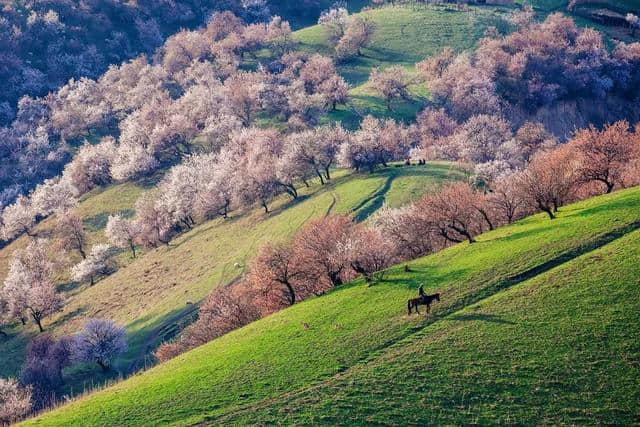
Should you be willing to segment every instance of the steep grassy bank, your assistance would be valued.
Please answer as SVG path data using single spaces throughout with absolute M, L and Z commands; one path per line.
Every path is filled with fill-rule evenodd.
M 591 383 L 604 390 L 617 380 L 621 388 L 605 403 L 624 419 L 635 416 L 620 398 L 627 390 L 637 394 L 637 386 L 622 377 L 620 360 L 599 364 L 598 341 L 581 343 L 583 356 L 573 356 L 579 334 L 588 334 L 602 317 L 595 309 L 617 300 L 615 335 L 612 330 L 610 350 L 624 349 L 623 361 L 637 368 L 638 348 L 633 339 L 635 326 L 620 327 L 637 318 L 637 232 L 624 237 L 638 227 L 640 207 L 640 187 L 564 207 L 556 221 L 537 215 L 479 237 L 477 245 L 462 244 L 411 263 L 412 272 L 406 273 L 402 267 L 392 268 L 384 282 L 370 288 L 358 281 L 321 297 L 309 300 L 225 336 L 133 378 L 30 421 L 44 425 L 92 423 L 130 425 L 276 421 L 275 417 L 293 416 L 292 421 L 354 422 L 340 417 L 340 411 L 364 415 L 358 422 L 388 422 L 401 412 L 388 408 L 398 402 L 408 421 L 426 420 L 436 406 L 443 422 L 469 422 L 494 419 L 508 421 L 521 412 L 535 422 L 545 422 L 545 417 L 535 418 L 523 404 L 520 412 L 502 413 L 483 391 L 484 385 L 496 383 L 499 396 L 516 404 L 544 393 L 521 397 L 537 383 L 539 372 L 560 372 L 559 360 L 576 369 L 566 373 L 566 383 L 577 385 L 562 398 L 573 396 L 583 409 L 591 400 L 581 391 Z M 407 316 L 405 304 L 421 282 L 429 291 L 439 291 L 443 297 L 432 316 Z M 434 383 L 430 400 L 418 392 L 429 385 L 427 359 L 416 360 L 416 352 L 430 351 L 420 341 L 437 343 L 432 357 Z M 569 289 L 559 297 L 541 295 L 528 302 L 521 297 L 538 289 Z M 587 269 L 581 257 L 606 260 L 604 273 L 599 276 Z M 469 409 L 466 390 L 485 397 L 479 411 Z M 335 400 L 329 386 L 344 379 L 344 402 Z M 496 327 L 520 322 L 504 335 L 497 334 Z M 543 384 L 541 390 L 559 390 L 564 379 L 556 384 Z M 593 283 L 592 291 L 584 291 L 579 283 Z M 537 333 L 530 326 L 541 322 L 546 326 Z M 494 355 L 515 356 L 513 364 Z M 315 409 L 296 411 L 307 404 L 319 405 Z M 570 360 L 586 363 L 581 372 Z M 326 405 L 335 406 L 323 420 Z M 416 416 L 406 409 L 420 405 Z M 488 308 L 474 317 L 475 307 Z M 521 338 L 522 327 L 531 333 Z M 602 371 L 612 376 L 601 380 Z M 533 345 L 541 339 L 545 347 Z M 603 294 L 609 288 L 614 296 Z M 450 387 L 447 378 L 455 379 Z

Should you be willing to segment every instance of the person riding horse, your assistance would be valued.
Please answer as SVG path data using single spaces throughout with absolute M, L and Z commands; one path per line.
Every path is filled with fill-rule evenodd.
M 431 305 L 433 301 L 440 301 L 440 294 L 438 293 L 431 295 L 425 294 L 424 289 L 422 284 L 418 289 L 419 294 L 418 298 L 411 299 L 407 301 L 408 312 L 410 315 L 412 311 L 415 307 L 415 311 L 419 314 L 418 305 L 427 305 L 427 313 L 431 312 L 430 311 Z

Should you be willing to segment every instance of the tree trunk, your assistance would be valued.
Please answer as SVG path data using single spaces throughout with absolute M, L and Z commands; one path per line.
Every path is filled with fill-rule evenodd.
M 340 277 L 340 273 L 338 272 L 330 272 L 329 275 L 329 277 L 333 287 L 335 287 L 339 286 L 343 284 L 342 280 Z
M 229 201 L 225 201 L 225 204 L 223 208 L 223 212 L 220 215 L 225 219 L 229 218 L 228 217 L 228 213 Z
M 605 183 L 607 189 L 606 190 L 606 194 L 607 194 L 611 193 L 615 185 L 614 183 L 606 181 L 602 181 Z
M 329 171 L 330 165 L 329 165 L 324 168 L 325 170 L 325 175 L 327 180 L 328 180 L 332 179 L 330 177 L 330 173 Z
M 465 228 L 458 227 L 454 225 L 450 225 L 451 228 L 457 232 L 463 235 L 469 242 L 471 244 L 476 242 L 475 240 L 469 231 Z
M 83 245 L 79 245 L 78 250 L 82 258 L 84 259 L 88 258 L 86 256 L 86 254 L 82 246 Z
M 267 214 L 269 213 L 269 211 L 266 201 L 261 201 L 261 207 L 262 205 L 264 209 Z
M 132 252 L 132 255 L 135 260 L 136 257 L 135 246 L 133 242 L 134 241 L 130 241 L 130 248 Z
M 488 214 L 482 209 L 478 209 L 478 210 L 483 217 L 489 228 L 489 230 L 494 230 L 494 226 L 491 221 Z
M 44 329 L 41 322 L 41 316 L 37 315 L 34 313 L 32 313 L 32 317 L 35 322 L 37 325 L 41 333 L 44 332 Z
M 290 306 L 295 304 L 296 298 L 295 290 L 293 288 L 289 282 L 283 282 L 288 291 L 288 301 Z
M 320 180 L 321 184 L 322 185 L 326 184 L 325 183 L 324 179 L 321 173 L 315 165 L 314 164 L 314 169 L 316 173 Z
M 549 207 L 541 207 L 541 210 L 547 213 L 550 219 L 555 219 L 555 216 L 552 209 Z
M 99 360 L 95 362 L 102 368 L 103 372 L 105 372 L 109 370 L 109 367 L 103 362 Z

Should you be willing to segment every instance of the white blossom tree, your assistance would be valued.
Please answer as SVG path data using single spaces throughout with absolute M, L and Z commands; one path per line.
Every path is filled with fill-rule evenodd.
M 105 185 L 111 182 L 112 178 L 110 170 L 115 158 L 117 149 L 114 138 L 110 137 L 105 137 L 97 145 L 91 145 L 86 143 L 78 150 L 73 159 L 65 168 L 64 175 L 74 187 L 76 195 L 81 195 L 98 186 Z
M 74 196 L 74 189 L 69 180 L 65 178 L 58 177 L 56 178 L 48 179 L 37 186 L 31 195 L 31 202 L 34 210 L 39 214 L 43 216 L 47 216 L 55 212 L 68 210 L 73 208 L 77 201 Z
M 63 299 L 56 289 L 51 279 L 53 271 L 53 263 L 49 260 L 48 245 L 44 240 L 34 240 L 24 249 L 16 251 L 9 267 L 9 271 L 4 282 L 3 294 L 6 299 L 12 317 L 22 319 L 25 314 L 30 315 L 42 333 L 43 329 L 42 320 L 46 317 L 56 312 L 62 307 Z
M 135 243 L 140 231 L 138 225 L 135 221 L 125 218 L 120 215 L 110 215 L 105 229 L 105 234 L 111 244 L 116 247 L 124 249 L 130 249 L 134 259 L 136 256 L 136 247 Z
M 24 233 L 32 237 L 34 236 L 31 231 L 35 224 L 36 214 L 35 210 L 31 202 L 27 197 L 19 196 L 13 204 L 8 206 L 3 210 L 1 218 L 1 237 L 5 240 L 10 240 Z
M 91 285 L 94 285 L 96 278 L 100 276 L 104 276 L 110 274 L 115 270 L 114 251 L 110 245 L 104 244 L 97 244 L 92 247 L 88 256 L 79 263 L 72 267 L 71 274 L 73 280 L 79 282 L 89 281 Z
M 58 220 L 56 226 L 56 233 L 61 242 L 61 246 L 67 250 L 73 250 L 78 252 L 83 259 L 87 258 L 86 250 L 87 240 L 86 232 L 82 218 L 72 211 L 67 211 L 61 212 L 57 215 Z
M 32 408 L 31 391 L 30 387 L 23 387 L 18 384 L 16 380 L 12 379 L 6 379 L 0 378 L 0 423 L 4 425 L 9 425 L 18 421 L 29 414 Z

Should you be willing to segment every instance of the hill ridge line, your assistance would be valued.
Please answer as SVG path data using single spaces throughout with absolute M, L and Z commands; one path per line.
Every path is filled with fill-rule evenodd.
M 377 348 L 370 351 L 368 355 L 357 360 L 346 369 L 340 371 L 330 377 L 321 380 L 311 385 L 281 394 L 275 397 L 264 399 L 253 404 L 248 404 L 229 413 L 219 416 L 206 417 L 201 421 L 190 425 L 200 426 L 209 425 L 259 407 L 265 407 L 271 402 L 286 397 L 294 396 L 311 390 L 345 375 L 350 371 L 374 361 L 400 345 L 409 343 L 424 336 L 423 331 L 428 327 L 470 306 L 497 294 L 523 282 L 534 278 L 564 264 L 603 247 L 635 231 L 640 229 L 640 219 L 596 237 L 587 242 L 543 263 L 522 272 L 499 281 L 475 293 L 462 298 L 456 303 L 441 311 L 436 312 L 431 318 L 425 319 L 421 325 L 408 328 L 407 332 L 394 339 L 387 341 Z

